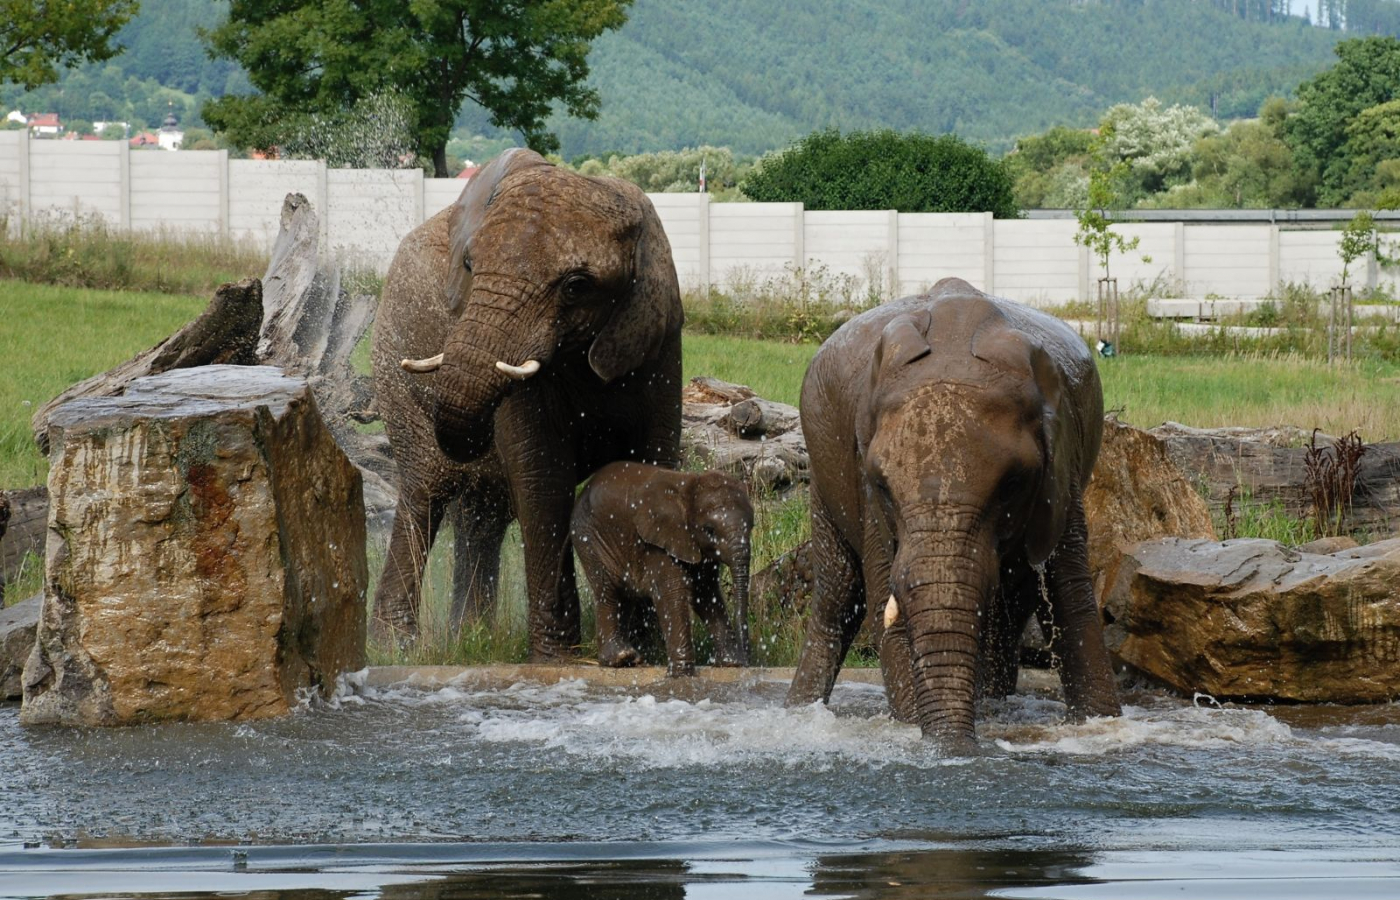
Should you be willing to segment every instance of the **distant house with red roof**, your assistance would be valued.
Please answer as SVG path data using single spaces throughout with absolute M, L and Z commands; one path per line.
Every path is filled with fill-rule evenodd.
M 61 134 L 63 129 L 57 113 L 37 113 L 28 117 L 28 126 L 32 134 L 39 136 L 55 137 Z
M 479 165 L 467 165 L 456 177 L 457 179 L 468 180 L 474 176 L 481 168 Z
M 159 138 L 155 133 L 147 131 L 139 133 L 129 140 L 129 146 L 133 148 L 159 148 Z

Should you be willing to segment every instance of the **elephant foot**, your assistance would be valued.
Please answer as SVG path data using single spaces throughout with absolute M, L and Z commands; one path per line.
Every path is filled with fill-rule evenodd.
M 410 616 L 389 618 L 375 617 L 369 621 L 369 636 L 378 643 L 394 646 L 401 649 L 414 642 L 418 635 L 418 625 L 416 618 Z
M 574 661 L 579 655 L 578 648 L 567 646 L 551 646 L 536 649 L 532 648 L 527 658 L 527 662 L 531 664 L 565 664 Z
M 599 650 L 598 659 L 601 666 L 618 668 L 635 666 L 641 663 L 642 659 L 640 653 L 634 648 L 624 643 L 607 644 Z
M 685 662 L 681 663 L 672 663 L 668 665 L 667 673 L 668 677 L 690 677 L 694 676 L 696 672 L 696 668 L 694 662 Z
M 1067 710 L 1067 721 L 1076 724 L 1081 723 L 1092 717 L 1116 717 L 1122 714 L 1121 705 L 1116 698 L 1104 698 L 1090 701 L 1070 704 Z
M 742 668 L 748 665 L 747 659 L 741 654 L 735 653 L 723 653 L 717 655 L 711 664 L 717 667 L 734 668 Z

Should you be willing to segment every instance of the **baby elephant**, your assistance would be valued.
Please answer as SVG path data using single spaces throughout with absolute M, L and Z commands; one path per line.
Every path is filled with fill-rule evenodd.
M 636 665 L 641 656 L 628 640 L 629 627 L 645 599 L 654 603 L 663 633 L 671 675 L 694 675 L 695 653 L 691 638 L 690 607 L 703 619 L 715 641 L 717 665 L 747 665 L 748 650 L 748 588 L 753 512 L 746 488 L 736 479 L 717 472 L 689 473 L 629 462 L 616 462 L 597 471 L 575 503 L 572 521 L 572 543 L 595 595 L 600 664 L 613 667 Z M 720 564 L 727 565 L 732 572 L 735 622 L 731 627 L 719 589 Z

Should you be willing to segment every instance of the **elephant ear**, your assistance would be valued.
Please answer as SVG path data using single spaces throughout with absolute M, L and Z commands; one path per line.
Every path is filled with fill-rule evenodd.
M 635 526 L 639 537 L 648 544 L 658 547 L 673 557 L 686 563 L 695 564 L 701 561 L 701 551 L 690 531 L 688 509 L 685 494 L 678 488 L 668 485 L 660 491 L 650 494 L 636 511 Z
M 905 313 L 901 313 L 886 324 L 875 347 L 871 360 L 869 397 L 879 396 L 881 383 L 896 376 L 902 368 L 932 353 L 927 336 L 931 323 L 931 315 L 925 308 Z M 873 433 L 875 409 L 868 404 L 859 419 L 860 426 L 857 433 L 858 445 L 863 451 Z
M 500 154 L 485 165 L 470 179 L 452 208 L 449 220 L 449 256 L 444 288 L 449 309 L 454 314 L 459 313 L 470 289 L 471 273 L 465 264 L 470 239 L 480 225 L 503 179 L 512 173 L 535 166 L 550 165 L 543 157 L 533 151 L 521 148 L 512 148 Z
M 588 357 L 591 368 L 604 383 L 611 383 L 659 354 L 667 337 L 680 329 L 683 317 L 679 287 L 669 244 L 653 206 L 640 189 L 628 183 L 618 181 L 617 188 L 634 207 L 637 215 L 635 227 L 631 229 L 635 237 L 631 263 L 632 273 L 630 289 L 615 305 L 610 317 L 590 347 Z
M 1069 491 L 1075 489 L 1069 471 L 1070 456 L 1061 445 L 1060 434 L 1064 424 L 1061 414 L 1061 399 L 1064 387 L 1059 366 L 1043 347 L 1021 332 L 1006 327 L 994 318 L 974 338 L 973 355 L 1023 381 L 1039 409 L 1034 425 L 1042 455 L 1041 479 L 1036 486 L 1026 529 L 1026 544 L 1029 561 L 1036 564 L 1045 560 L 1057 544 L 1065 526 Z

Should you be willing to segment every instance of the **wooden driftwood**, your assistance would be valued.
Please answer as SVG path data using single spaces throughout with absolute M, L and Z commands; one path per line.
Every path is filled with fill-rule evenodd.
M 208 307 L 197 318 L 163 341 L 120 365 L 75 384 L 37 410 L 31 421 L 34 439 L 41 452 L 48 453 L 48 423 L 54 409 L 78 397 L 120 396 L 133 379 L 172 370 L 210 364 L 254 365 L 258 362 L 256 351 L 259 327 L 263 317 L 263 295 L 261 282 L 256 277 L 219 287 Z
M 5 527 L 0 530 L 0 602 L 3 602 L 6 583 L 11 582 L 18 576 L 28 554 L 43 555 L 48 505 L 48 493 L 44 486 L 0 492 L 0 502 L 8 511 L 8 520 Z

